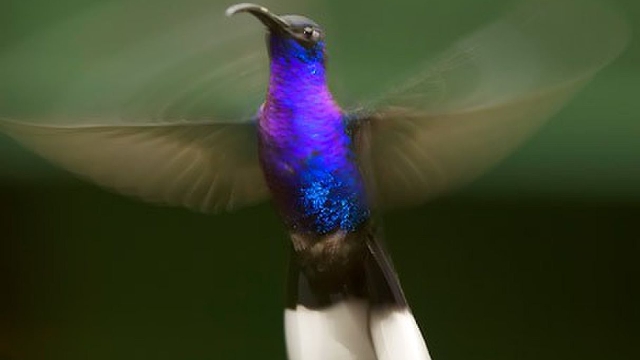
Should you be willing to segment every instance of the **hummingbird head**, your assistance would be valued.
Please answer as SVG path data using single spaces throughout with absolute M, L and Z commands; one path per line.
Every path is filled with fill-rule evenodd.
M 285 58 L 293 57 L 306 63 L 324 63 L 325 57 L 324 33 L 321 27 L 314 21 L 306 17 L 298 15 L 287 15 L 279 16 L 271 12 L 266 8 L 259 5 L 245 3 L 241 3 L 229 7 L 226 11 L 226 16 L 231 16 L 237 13 L 243 12 L 247 12 L 253 15 L 261 21 L 268 28 L 268 42 L 269 54 L 272 59 L 277 58 Z

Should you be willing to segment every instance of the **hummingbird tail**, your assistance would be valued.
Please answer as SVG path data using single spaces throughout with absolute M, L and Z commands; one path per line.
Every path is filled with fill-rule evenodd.
M 328 265 L 326 257 L 318 264 L 310 266 L 308 260 L 296 245 L 298 242 L 294 238 L 294 252 L 290 262 L 288 303 L 285 312 L 285 333 L 289 360 L 341 360 L 345 359 L 370 360 L 431 360 L 425 342 L 407 303 L 390 258 L 378 236 L 368 230 L 344 235 L 336 241 L 335 235 L 315 242 L 329 241 L 332 245 L 329 253 L 334 262 Z

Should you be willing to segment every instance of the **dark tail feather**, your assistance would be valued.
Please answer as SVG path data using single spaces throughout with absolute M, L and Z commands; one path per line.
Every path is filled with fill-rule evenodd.
M 382 242 L 372 237 L 367 242 L 367 255 L 364 262 L 364 269 L 367 288 L 367 296 L 372 306 L 385 306 L 408 307 L 408 305 L 397 274 L 393 266 L 391 259 Z
M 423 339 L 409 308 L 393 265 L 382 243 L 369 228 L 362 231 L 347 234 L 336 244 L 335 237 L 331 238 L 331 247 L 326 254 L 317 248 L 293 251 L 290 263 L 287 308 L 285 312 L 285 327 L 289 360 L 340 360 L 344 359 L 375 360 L 401 359 L 406 360 L 425 360 L 430 359 Z M 327 239 L 315 239 L 313 244 L 320 244 Z M 314 257 L 306 256 L 311 252 L 315 253 Z

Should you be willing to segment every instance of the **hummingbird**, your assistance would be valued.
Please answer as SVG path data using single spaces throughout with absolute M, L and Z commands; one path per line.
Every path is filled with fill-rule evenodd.
M 190 68 L 187 57 L 170 64 L 150 50 L 160 64 L 119 79 L 120 67 L 146 57 L 137 49 L 96 65 L 79 85 L 66 92 L 81 100 L 83 107 L 107 114 L 99 116 L 57 115 L 79 119 L 72 122 L 48 115 L 40 119 L 1 119 L 0 129 L 33 151 L 67 169 L 108 188 L 152 202 L 182 206 L 206 213 L 235 209 L 270 197 L 286 231 L 291 250 L 284 321 L 287 353 L 290 360 L 333 359 L 384 360 L 395 359 L 420 360 L 431 359 L 424 337 L 413 315 L 386 247 L 380 223 L 380 213 L 388 208 L 418 205 L 437 195 L 470 182 L 506 156 L 574 96 L 594 75 L 622 52 L 629 36 L 626 24 L 616 12 L 598 3 L 568 0 L 550 1 L 526 1 L 507 15 L 460 40 L 399 85 L 375 99 L 348 107 L 341 107 L 328 85 L 327 43 L 331 40 L 321 25 L 302 15 L 278 15 L 261 5 L 243 3 L 226 8 L 226 16 L 244 13 L 254 16 L 265 27 L 268 78 L 265 97 L 250 110 L 250 115 L 229 120 L 223 105 L 216 104 L 215 111 L 196 117 L 187 112 L 202 102 L 231 101 L 224 93 L 256 82 L 242 82 L 242 78 L 255 76 L 253 56 L 241 57 L 212 72 L 198 74 L 199 67 Z M 178 68 L 189 80 L 166 94 L 157 89 L 154 77 L 166 70 Z M 241 39 L 232 38 L 228 48 L 214 42 L 184 47 L 205 59 L 228 53 Z M 216 97 L 193 95 L 214 83 L 226 87 Z M 190 39 L 172 36 L 156 38 L 149 49 L 163 48 L 163 39 L 179 44 Z M 131 104 L 161 104 L 152 117 Z M 86 85 L 98 82 L 122 81 L 127 86 L 107 85 L 103 92 Z M 103 107 L 126 108 L 124 116 L 110 114 Z M 236 82 L 221 82 L 220 73 L 239 76 Z M 190 29 L 203 30 L 199 26 L 186 22 Z M 135 81 L 149 86 L 131 86 Z

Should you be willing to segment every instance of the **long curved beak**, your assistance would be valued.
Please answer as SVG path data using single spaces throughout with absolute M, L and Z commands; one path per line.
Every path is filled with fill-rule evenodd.
M 225 13 L 229 17 L 242 12 L 247 12 L 258 18 L 272 32 L 290 32 L 290 25 L 280 17 L 274 14 L 264 7 L 259 5 L 248 3 L 241 3 L 230 6 Z

